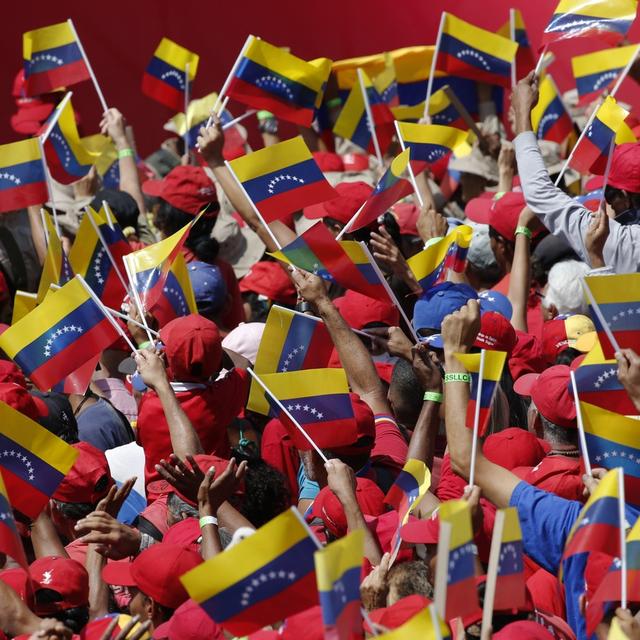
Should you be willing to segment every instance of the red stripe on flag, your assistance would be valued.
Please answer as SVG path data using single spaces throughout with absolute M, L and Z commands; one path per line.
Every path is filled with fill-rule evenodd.
M 146 72 L 143 74 L 142 86 L 142 90 L 144 94 L 171 109 L 180 112 L 184 111 L 184 93 Z
M 640 331 L 633 330 L 631 331 L 614 331 L 612 332 L 620 348 L 628 348 L 633 349 L 636 353 L 640 353 Z M 598 331 L 597 334 L 604 353 L 605 359 L 613 359 L 615 356 L 615 351 L 604 331 Z
M 316 424 L 310 423 L 301 425 L 306 432 L 316 444 L 319 448 L 338 448 L 347 446 L 352 444 L 357 440 L 358 436 L 356 428 L 356 421 L 352 418 L 346 418 L 329 421 L 325 421 L 320 424 Z M 297 427 L 292 423 L 283 411 L 278 418 L 288 431 L 292 441 L 297 449 L 305 451 L 313 448 L 312 446 Z M 282 404 L 286 406 L 287 400 L 281 400 Z
M 26 81 L 26 89 L 27 95 L 33 96 L 51 92 L 57 89 L 83 81 L 91 78 L 83 59 L 78 61 L 46 71 L 29 75 Z
M 252 84 L 246 82 L 240 78 L 234 77 L 227 92 L 229 96 L 236 99 L 244 104 L 259 109 L 264 109 L 269 111 L 279 118 L 307 127 L 311 126 L 314 113 L 312 109 L 293 106 L 291 103 L 280 100 Z
M 95 325 L 62 351 L 48 359 L 39 367 L 29 374 L 30 379 L 42 390 L 48 390 L 70 373 L 76 370 L 89 359 L 117 340 L 118 335 L 106 316 L 102 321 Z
M 347 604 L 341 612 L 336 621 L 335 628 L 337 631 L 337 638 L 351 638 L 355 637 L 362 638 L 362 616 L 360 610 L 360 600 L 355 600 Z M 325 633 L 325 638 L 330 638 L 332 635 Z M 326 630 L 332 627 L 325 627 Z
M 603 154 L 599 147 L 590 141 L 588 137 L 584 135 L 578 146 L 571 161 L 570 166 L 577 171 L 581 173 L 590 173 L 602 175 L 606 167 L 607 156 Z
M 54 148 L 51 138 L 48 138 L 45 144 L 45 153 L 49 170 L 53 179 L 63 184 L 70 184 L 80 179 L 79 177 L 67 172 Z
M 498 85 L 509 89 L 511 85 L 511 78 L 481 70 L 480 69 L 444 52 L 440 52 L 438 58 L 437 69 L 451 75 L 463 77 L 487 84 Z
M 477 592 L 475 582 L 475 577 L 471 576 L 454 584 L 447 585 L 446 616 L 446 620 L 451 620 L 457 617 L 465 617 L 479 611 Z
M 30 518 L 35 519 L 47 504 L 50 496 L 47 495 L 30 483 L 23 480 L 5 467 L 2 467 L 2 475 L 10 502 L 14 508 L 20 511 Z
M 40 181 L 0 191 L 0 212 L 9 212 L 25 208 L 34 205 L 39 205 L 45 203 L 48 199 L 48 193 L 45 181 Z
M 551 126 L 544 137 L 544 139 L 552 141 L 561 145 L 573 130 L 572 122 L 568 119 L 567 115 L 563 115 Z
M 615 556 L 619 553 L 620 546 L 619 535 L 619 528 L 608 524 L 603 524 L 595 523 L 584 526 L 577 532 L 569 543 L 563 554 L 563 558 L 567 558 L 578 553 L 600 551 Z
M 256 205 L 267 223 L 284 218 L 290 213 L 301 209 L 304 207 L 323 202 L 330 199 L 335 198 L 336 194 L 332 188 L 326 180 L 322 180 L 299 187 L 280 194 L 275 195 L 261 201 Z
M 524 607 L 526 598 L 524 572 L 512 574 L 497 577 L 495 586 L 494 607 L 495 610 L 503 610 Z

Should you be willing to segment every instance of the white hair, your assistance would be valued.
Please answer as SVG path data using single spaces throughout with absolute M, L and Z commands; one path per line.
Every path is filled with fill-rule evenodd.
M 588 314 L 588 307 L 584 295 L 581 279 L 590 271 L 590 267 L 585 263 L 574 260 L 565 260 L 554 265 L 549 272 L 547 290 L 542 304 L 547 308 L 554 305 L 559 314 Z

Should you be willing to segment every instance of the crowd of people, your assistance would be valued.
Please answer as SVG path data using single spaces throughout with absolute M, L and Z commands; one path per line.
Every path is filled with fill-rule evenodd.
M 234 637 L 188 594 L 179 578 L 203 562 L 229 550 L 291 507 L 299 511 L 322 546 L 362 529 L 365 541 L 360 588 L 367 637 L 395 630 L 434 600 L 440 505 L 450 500 L 466 500 L 472 511 L 477 587 L 481 605 L 497 508 L 516 507 L 522 533 L 526 603 L 518 609 L 496 611 L 484 638 L 586 638 L 591 600 L 614 558 L 598 551 L 562 558 L 566 542 L 585 502 L 605 472 L 597 466 L 586 475 L 569 375 L 598 343 L 582 284 L 582 277 L 639 271 L 640 142 L 620 145 L 613 151 L 602 207 L 593 213 L 575 198 L 576 179 L 553 184 L 568 148 L 546 141 L 539 145 L 530 118 L 538 97 L 538 76 L 532 72 L 514 87 L 504 122 L 485 87 L 479 85 L 481 132 L 470 155 L 446 162 L 459 178 L 453 190 L 442 187 L 451 174 L 428 167 L 415 178 L 424 206 L 412 194 L 394 205 L 372 225 L 340 237 L 366 242 L 400 305 L 367 297 L 270 256 L 316 223 L 338 236 L 371 194 L 385 167 L 347 140 L 322 138 L 313 128 L 303 131 L 315 159 L 338 196 L 265 225 L 224 162 L 249 151 L 248 145 L 230 149 L 218 117 L 200 130 L 196 150 L 185 152 L 181 138 L 172 137 L 144 161 L 133 154 L 133 125 L 114 107 L 106 111 L 99 126 L 118 151 L 119 188 L 105 188 L 96 169 L 70 187 L 55 183 L 55 208 L 64 250 L 69 251 L 87 205 L 98 211 L 106 201 L 134 251 L 173 235 L 201 213 L 182 249 L 198 311 L 162 324 L 127 300 L 122 307 L 135 353 L 121 340 L 104 350 L 84 394 L 38 391 L 10 359 L 0 360 L 0 400 L 30 417 L 77 450 L 78 457 L 45 508 L 34 520 L 15 510 L 17 529 L 29 563 L 26 569 L 9 556 L 0 556 L 0 630 L 7 638 L 139 638 L 199 640 Z M 320 450 L 298 448 L 285 419 L 248 408 L 252 369 L 264 344 L 265 323 L 275 305 L 317 318 L 331 337 L 326 361 L 345 372 L 349 387 L 351 441 L 339 433 Z M 1 318 L 10 323 L 16 290 L 36 292 L 47 248 L 39 205 L 4 215 L 0 221 Z M 493 398 L 488 426 L 472 463 L 473 435 L 466 419 L 471 387 L 459 355 L 483 350 L 507 352 L 506 363 Z M 406 261 L 465 223 L 474 230 L 463 271 L 444 273 L 442 281 L 423 291 Z M 432 476 L 429 490 L 402 529 L 400 551 L 392 548 L 399 515 L 384 499 L 408 460 L 423 461 Z M 326 637 L 319 603 L 248 637 L 321 638 Z M 640 356 L 623 348 L 611 368 L 640 414 Z M 634 592 L 628 610 L 608 601 L 594 634 L 605 639 L 615 618 L 628 638 L 640 638 Z M 19 110 L 11 124 L 22 135 L 36 134 L 44 119 L 31 100 L 20 96 L 20 76 L 15 86 Z M 482 609 L 450 624 L 456 638 L 480 638 Z M 264 147 L 279 142 L 276 116 L 260 113 L 259 127 Z M 626 503 L 627 526 L 635 525 L 638 509 Z M 401 148 L 394 143 L 384 158 L 387 165 Z M 158 334 L 151 342 L 145 324 Z

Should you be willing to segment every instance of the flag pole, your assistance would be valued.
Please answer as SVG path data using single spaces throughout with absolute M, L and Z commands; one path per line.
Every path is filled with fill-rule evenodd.
M 571 383 L 575 406 L 580 447 L 584 462 L 586 474 L 592 477 L 592 470 L 588 452 L 583 420 L 575 376 L 574 370 L 570 372 Z
M 434 603 L 438 614 L 440 618 L 445 619 L 446 611 L 447 587 L 447 581 L 449 565 L 449 550 L 452 532 L 452 524 L 441 520 L 439 524 L 439 535 L 437 548 L 435 581 L 434 590 Z
M 92 67 L 76 30 L 72 19 L 70 17 L 67 21 L 74 35 L 80 51 L 88 70 L 104 112 L 108 111 L 108 106 L 100 87 Z
M 246 370 L 250 375 L 274 401 L 280 409 L 287 417 L 298 429 L 324 462 L 328 462 L 328 458 L 326 456 L 307 432 L 290 413 L 281 402 L 265 384 L 257 374 L 250 368 Z
M 434 51 L 428 80 L 427 91 L 425 98 L 425 108 L 423 116 L 428 123 L 432 122 L 429 115 L 429 104 L 433 89 L 433 85 L 437 63 L 444 25 L 446 18 L 446 12 L 442 12 Z
M 362 206 L 358 208 L 356 212 L 347 223 L 341 230 L 336 237 L 336 241 L 339 241 L 349 230 L 354 221 L 355 221 L 360 213 L 364 208 L 366 204 L 366 200 Z
M 185 81 L 184 104 L 185 123 L 184 146 L 184 154 L 189 154 L 190 145 L 189 142 L 189 129 L 188 110 L 190 98 L 189 68 L 189 64 L 188 61 L 185 65 Z
M 119 318 L 127 322 L 129 322 L 141 328 L 146 330 L 145 325 L 135 320 L 129 316 L 114 309 L 110 307 L 104 307 L 110 314 Z M 153 330 L 149 329 L 149 330 L 153 336 L 158 337 L 159 333 Z
M 583 276 L 582 283 L 590 305 L 591 305 L 606 335 L 615 351 L 620 351 L 620 348 L 612 332 L 601 311 L 601 310 L 592 293 L 589 286 Z
M 614 97 L 622 84 L 622 83 L 627 76 L 631 68 L 637 59 L 640 52 L 640 44 L 631 58 L 619 76 L 616 82 L 609 95 Z
M 324 321 L 320 318 L 316 316 L 305 313 L 291 309 L 275 304 L 270 308 L 277 308 L 284 311 L 318 322 L 324 324 Z M 357 334 L 365 337 L 371 340 L 372 336 L 365 331 L 357 330 L 352 328 L 352 331 Z
M 625 500 L 624 473 L 624 469 L 620 466 L 618 479 L 619 483 L 619 498 L 618 502 L 620 530 L 619 529 L 620 541 L 621 580 L 621 595 L 620 602 L 623 609 L 627 609 L 627 563 L 626 540 L 626 531 Z
M 357 68 L 357 72 L 358 78 L 367 118 L 368 124 L 374 147 L 376 157 L 380 166 L 383 164 L 383 160 L 372 112 L 363 78 L 363 72 L 361 68 Z
M 296 517 L 300 523 L 307 532 L 308 536 L 311 538 L 315 545 L 317 550 L 320 551 L 324 548 L 311 529 L 306 521 L 304 517 L 296 507 L 292 506 L 290 510 Z
M 55 276 L 56 272 L 56 266 L 51 253 L 50 248 L 50 239 L 45 217 L 47 214 L 45 210 L 41 208 L 40 210 L 41 222 L 43 228 L 43 232 L 45 239 L 46 244 L 47 258 L 51 261 L 52 271 Z M 60 278 L 60 273 L 58 273 L 56 277 Z M 60 237 L 58 233 L 58 238 L 60 241 Z
M 480 412 L 482 393 L 483 379 L 485 364 L 486 350 L 482 348 L 480 355 L 480 363 L 478 375 L 478 384 L 476 392 L 476 401 L 474 415 L 471 456 L 470 463 L 470 470 L 469 485 L 473 488 L 475 479 L 475 468 L 477 455 Z
M 604 194 L 607 186 L 608 181 L 613 158 L 613 154 L 616 144 L 616 137 L 614 136 L 611 141 L 609 148 L 609 152 L 606 165 L 605 172 L 603 177 L 602 196 L 598 207 L 598 211 L 601 211 L 605 202 L 605 198 Z M 603 212 L 606 216 L 606 206 Z
M 412 167 L 410 158 L 408 165 L 407 165 L 411 182 L 413 186 L 416 197 L 421 208 L 425 207 L 424 206 L 424 202 L 421 194 L 418 187 L 415 174 Z M 395 119 L 394 123 L 396 134 L 402 150 L 405 151 L 406 147 L 403 139 L 400 132 L 399 122 Z
M 554 184 L 558 186 L 572 159 L 580 143 L 586 134 L 596 115 L 604 99 L 601 98 L 586 124 L 584 128 L 581 132 L 567 159 L 564 164 L 561 171 L 558 176 Z
M 69 91 L 58 104 L 55 109 L 52 120 L 48 123 L 47 127 L 43 133 L 39 136 L 43 144 L 45 143 L 54 127 L 57 123 L 65 106 L 72 96 L 74 92 Z
M 138 352 L 138 348 L 134 346 L 130 339 L 119 324 L 115 321 L 102 302 L 92 289 L 86 282 L 81 275 L 74 276 L 78 279 L 84 288 L 105 316 L 111 325 L 115 328 L 117 332 L 126 342 L 134 354 Z
M 417 344 L 419 342 L 419 338 L 405 312 L 394 293 L 387 282 L 379 267 L 375 261 L 368 248 L 364 242 L 359 242 L 362 249 L 385 289 L 391 301 L 396 307 L 411 333 L 414 340 Z
M 128 279 L 130 283 L 130 287 L 127 289 L 131 292 L 133 300 L 141 319 L 148 337 L 149 342 L 153 343 L 154 341 L 145 317 L 144 309 L 132 276 L 132 272 L 129 263 L 127 259 L 129 255 L 123 257 L 123 262 Z
M 534 72 L 535 76 L 538 76 L 543 66 L 543 62 L 548 49 L 549 45 L 545 45 L 538 59 Z
M 266 222 L 246 190 L 244 186 L 235 174 L 229 162 L 225 161 L 224 163 L 237 184 L 250 204 L 254 212 L 257 216 L 276 246 L 278 250 L 282 250 L 282 246 Z
M 41 159 L 43 166 L 43 171 L 45 176 L 45 180 L 51 204 L 51 208 L 53 213 L 54 225 L 59 239 L 61 234 L 57 215 L 57 211 L 55 203 L 52 178 L 48 166 L 46 159 L 43 140 L 39 137 L 38 139 L 38 143 L 41 155 Z
M 216 114 L 220 117 L 226 108 L 229 101 L 229 97 L 227 95 L 222 101 L 219 106 L 219 107 L 216 112 Z M 256 111 L 255 109 L 254 112 Z
M 440 624 L 441 620 L 435 607 L 432 602 L 428 607 L 431 618 L 434 631 L 434 640 L 443 640 Z
M 513 42 L 517 42 L 516 37 L 515 10 L 516 9 L 510 8 L 509 11 L 509 22 L 510 38 Z M 517 70 L 516 68 L 517 52 L 511 64 L 511 79 L 512 89 L 516 87 L 517 81 Z
M 499 562 L 501 542 L 504 529 L 505 517 L 505 513 L 504 509 L 498 509 L 496 513 L 495 523 L 492 536 L 489 559 L 486 578 L 481 627 L 481 638 L 483 638 L 486 630 L 492 626 L 493 611 L 495 599 L 495 592 Z
M 236 125 L 248 117 L 256 113 L 256 109 L 250 109 L 243 114 L 235 118 L 222 126 L 223 132 L 230 128 Z M 221 110 L 224 111 L 224 105 Z

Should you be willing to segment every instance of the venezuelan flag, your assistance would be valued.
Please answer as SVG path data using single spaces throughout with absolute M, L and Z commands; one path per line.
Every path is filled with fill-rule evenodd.
M 514 40 L 518 45 L 518 49 L 516 55 L 516 78 L 524 78 L 536 65 L 536 59 L 527 32 L 522 13 L 517 9 L 510 9 L 510 20 L 498 30 L 497 34 L 510 39 L 514 36 Z
M 525 601 L 525 583 L 522 534 L 517 509 L 513 507 L 499 509 L 496 514 L 491 552 L 493 556 L 494 543 L 497 556 L 497 569 L 494 602 L 494 610 L 504 610 L 524 607 Z
M 373 85 L 383 101 L 385 103 L 391 107 L 399 105 L 398 88 L 393 60 L 390 54 L 385 54 L 385 69 L 380 73 L 373 77 Z
M 613 412 L 585 402 L 580 402 L 588 451 L 590 459 L 595 466 L 609 469 L 620 467 L 624 470 L 625 492 L 626 501 L 636 505 L 640 505 L 640 472 L 638 467 L 640 456 L 640 433 L 637 420 Z
M 48 192 L 45 177 L 43 161 L 38 140 L 34 138 L 4 145 L 0 145 L 0 212 L 7 212 L 45 203 L 48 199 Z
M 97 354 L 74 371 L 69 374 L 62 380 L 52 387 L 53 392 L 66 394 L 75 394 L 84 395 L 92 379 L 101 356 L 101 354 Z
M 390 52 L 394 63 L 398 88 L 399 104 L 411 106 L 424 101 L 427 89 L 428 78 L 432 63 L 435 47 L 431 46 L 417 46 L 398 49 Z M 444 75 L 436 71 L 436 77 Z
M 575 197 L 575 200 L 587 209 L 593 212 L 597 212 L 604 198 L 604 189 L 596 189 L 585 194 Z
M 580 102 L 585 103 L 593 101 L 605 90 L 610 87 L 637 51 L 639 45 L 631 45 L 612 48 L 574 57 L 571 59 L 571 63 Z
M 466 131 L 467 127 L 466 123 L 445 92 L 444 87 L 434 92 L 430 97 L 429 106 L 429 114 L 431 118 L 432 124 L 454 127 Z M 403 106 L 393 107 L 392 111 L 396 119 L 400 121 L 412 121 L 416 122 L 422 118 L 424 114 L 424 100 L 413 106 Z
M 11 324 L 14 324 L 34 309 L 37 305 L 37 295 L 32 293 L 19 290 L 16 290 L 14 300 Z
M 365 106 L 365 99 L 359 82 L 353 85 L 345 104 L 337 119 L 333 129 L 334 134 L 349 140 L 371 154 L 375 153 L 375 148 Z M 394 117 L 388 105 L 384 102 L 367 75 L 363 72 L 363 83 L 367 98 L 370 107 L 377 138 L 382 155 L 388 150 L 393 138 Z
M 103 188 L 119 189 L 120 182 L 119 165 L 118 157 L 116 148 L 109 138 L 100 134 L 95 134 L 81 138 L 82 145 L 96 155 L 95 164 L 97 170 L 102 179 Z
M 422 288 L 425 291 L 443 280 L 446 275 L 446 269 L 450 268 L 457 272 L 464 271 L 466 257 L 471 241 L 473 231 L 468 225 L 461 225 L 453 230 L 444 238 L 426 248 L 408 260 L 408 265 Z
M 371 195 L 361 208 L 356 219 L 348 227 L 349 232 L 365 227 L 373 223 L 388 210 L 399 200 L 409 195 L 413 192 L 412 184 L 406 178 L 402 177 L 407 171 L 410 150 L 407 149 L 394 158 L 390 166 L 379 181 Z
M 628 111 L 619 106 L 614 98 L 608 96 L 600 107 L 574 153 L 570 166 L 577 171 L 586 174 L 590 173 L 603 175 L 605 170 L 611 143 L 614 139 L 617 143 L 633 141 L 624 137 L 621 140 L 618 134 L 623 128 L 625 118 L 629 115 Z
M 506 359 L 506 352 L 484 350 L 484 369 L 482 373 L 482 383 L 478 431 L 480 438 L 484 435 L 489 421 L 493 399 L 500 380 Z M 481 363 L 481 353 L 479 354 L 455 354 L 457 359 L 462 363 L 471 375 L 471 387 L 466 420 L 467 427 L 473 430 Z
M 573 131 L 573 121 L 567 111 L 553 79 L 547 74 L 542 80 L 539 87 L 539 99 L 531 114 L 532 127 L 538 139 L 551 141 L 562 144 Z
M 407 523 L 410 514 L 418 505 L 429 490 L 431 483 L 431 473 L 422 460 L 408 459 L 404 466 L 386 495 L 385 502 L 393 507 L 398 513 L 398 526 L 394 535 L 391 547 L 394 550 L 398 549 L 401 543 L 400 531 L 403 525 Z
M 27 569 L 28 565 L 21 540 L 17 528 L 11 504 L 8 497 L 8 493 L 1 472 L 0 474 L 0 551 L 10 557 L 24 568 Z
M 444 566 L 444 579 L 436 580 L 436 602 L 442 601 L 439 597 L 440 588 L 446 588 L 446 596 L 445 619 L 449 620 L 459 617 L 465 617 L 478 611 L 478 599 L 475 581 L 475 560 L 476 554 L 472 530 L 470 509 L 468 503 L 462 500 L 451 500 L 441 504 L 439 509 L 440 531 L 438 546 L 438 567 L 441 559 L 446 559 Z
M 117 222 L 111 220 L 106 211 L 102 209 L 97 213 L 91 209 L 88 209 L 80 224 L 75 240 L 69 255 L 69 261 L 74 273 L 81 275 L 91 288 L 107 307 L 119 308 L 127 292 L 109 258 L 108 249 L 122 275 L 126 281 L 126 273 L 123 262 L 123 256 L 131 253 L 131 249 L 122 232 Z
M 375 77 L 384 72 L 387 67 L 387 60 L 385 52 L 372 55 L 355 57 L 332 62 L 332 70 L 335 75 L 338 87 L 338 92 L 343 101 L 346 99 L 351 89 L 359 84 L 357 70 L 362 69 L 368 77 Z
M 4 403 L 0 403 L 0 467 L 10 504 L 33 520 L 38 516 L 76 460 L 79 452 L 33 420 Z
M 195 219 L 170 236 L 154 244 L 137 251 L 127 254 L 123 258 L 132 285 L 137 291 L 145 308 L 150 309 L 163 294 L 163 290 L 172 265 L 181 251 L 191 228 L 197 221 L 201 213 Z
M 543 32 L 542 44 L 546 45 L 559 40 L 581 37 L 596 37 L 610 45 L 614 45 L 624 38 L 636 17 L 637 7 L 637 0 L 560 0 L 548 25 Z
M 61 286 L 70 281 L 74 276 L 74 274 L 60 240 L 50 215 L 44 211 L 43 216 L 47 241 L 47 252 L 43 266 L 37 294 L 38 303 L 40 302 L 49 294 L 51 285 Z
M 346 375 L 343 369 L 329 368 L 325 369 L 309 369 L 283 373 L 261 374 L 261 379 L 292 416 L 307 432 L 318 446 L 328 448 L 345 446 L 357 440 L 356 428 Z M 270 415 L 280 419 L 287 428 L 296 448 L 307 451 L 312 446 L 267 393 L 266 398 L 271 407 Z M 258 384 L 254 381 L 251 386 Z
M 414 171 L 419 172 L 423 169 L 425 164 L 432 164 L 439 160 L 449 153 L 453 153 L 460 158 L 467 155 L 472 151 L 469 142 L 469 133 L 453 127 L 438 125 L 417 124 L 401 122 L 397 126 L 404 144 L 410 148 L 410 157 Z
M 563 560 L 580 553 L 587 552 L 592 553 L 598 551 L 614 556 L 618 556 L 620 552 L 620 527 L 625 525 L 620 522 L 619 503 L 619 478 L 622 471 L 619 467 L 609 471 L 599 483 L 581 511 L 567 537 L 563 554 Z
M 318 97 L 322 95 L 330 72 L 330 61 L 319 60 L 312 63 L 301 59 L 263 40 L 252 36 L 232 79 L 228 91 L 228 96 L 257 109 L 265 109 L 282 119 L 307 127 L 311 126 Z
M 119 336 L 114 326 L 93 297 L 82 279 L 77 276 L 57 291 L 49 294 L 43 302 L 0 336 L 0 347 L 41 390 L 48 390 L 64 377 L 114 342 Z
M 142 90 L 145 95 L 176 111 L 182 111 L 184 107 L 184 98 L 187 82 L 187 64 L 188 66 L 188 79 L 191 83 L 195 78 L 199 61 L 199 56 L 167 38 L 163 37 L 143 75 L 142 84 Z
M 444 13 L 440 45 L 438 52 L 437 69 L 449 75 L 458 76 L 489 84 L 495 84 L 507 88 L 511 86 L 511 68 L 519 45 L 509 39 L 466 22 L 448 13 Z
M 337 193 L 327 181 L 301 136 L 270 146 L 232 161 L 228 164 L 234 174 L 267 223 L 276 220 L 310 205 L 337 197 Z
M 362 620 L 360 610 L 360 578 L 364 549 L 364 532 L 356 529 L 344 537 L 315 552 L 314 556 L 317 584 L 322 612 L 323 624 L 325 628 L 325 637 L 330 637 L 336 640 L 349 640 L 354 637 L 362 637 Z
M 433 638 L 439 638 L 443 640 L 448 640 L 451 636 L 450 630 L 447 624 L 439 618 L 434 605 L 432 604 L 414 615 L 400 626 L 388 632 L 376 635 L 379 640 L 414 640 L 418 638 L 430 639 Z M 436 631 L 436 625 L 440 627 Z
M 23 60 L 26 88 L 27 94 L 31 96 L 44 94 L 91 78 L 73 28 L 69 22 L 64 22 L 23 33 Z
M 589 288 L 603 316 L 615 338 L 621 348 L 631 348 L 640 354 L 640 297 L 638 293 L 640 284 L 640 273 L 620 274 L 605 276 L 591 276 L 585 277 L 585 283 Z M 608 360 L 613 359 L 615 350 L 611 344 L 597 315 L 594 311 L 590 309 L 590 315 L 594 322 L 604 357 Z
M 45 157 L 52 176 L 55 180 L 64 184 L 69 184 L 83 178 L 89 171 L 98 158 L 98 154 L 92 153 L 84 147 L 78 133 L 70 98 L 61 102 L 43 125 L 39 133 L 41 136 L 51 123 L 55 122 L 44 143 Z
M 315 543 L 309 535 L 299 516 L 293 508 L 278 516 L 236 545 L 215 556 L 183 575 L 180 579 L 191 598 L 197 602 L 211 618 L 235 636 L 243 636 L 318 604 L 314 563 Z

